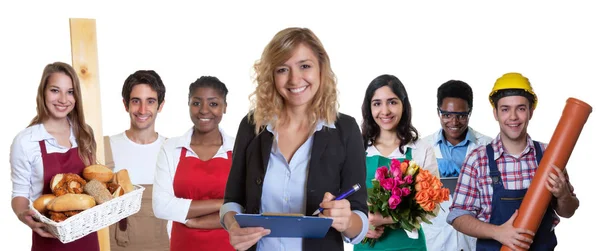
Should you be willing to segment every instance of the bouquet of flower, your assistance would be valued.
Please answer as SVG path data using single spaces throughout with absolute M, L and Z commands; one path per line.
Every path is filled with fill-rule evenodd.
M 370 213 L 379 213 L 384 217 L 390 216 L 397 223 L 385 226 L 392 229 L 397 229 L 401 228 L 410 232 L 415 229 L 419 229 L 421 222 L 432 224 L 429 220 L 436 216 L 440 203 L 449 199 L 449 190 L 445 188 L 439 179 L 431 174 L 428 170 L 421 169 L 415 162 L 406 160 L 402 162 L 393 159 L 390 164 L 389 168 L 385 166 L 380 167 L 376 170 L 375 177 L 372 181 L 373 187 L 368 189 L 368 205 Z M 368 243 L 372 246 L 376 243 L 376 239 L 366 238 L 361 242 Z

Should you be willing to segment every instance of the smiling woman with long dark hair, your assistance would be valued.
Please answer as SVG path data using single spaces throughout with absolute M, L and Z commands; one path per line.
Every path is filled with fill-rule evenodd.
M 366 155 L 366 184 L 368 188 L 372 187 L 371 179 L 374 179 L 376 169 L 381 166 L 389 166 L 392 159 L 405 160 L 413 160 L 420 166 L 430 171 L 432 175 L 439 177 L 437 163 L 432 148 L 422 140 L 418 140 L 418 133 L 411 121 L 412 110 L 406 89 L 400 80 L 392 75 L 381 75 L 374 79 L 367 87 L 362 107 L 363 120 L 362 127 L 362 132 Z M 394 229 L 386 228 L 386 225 L 397 223 L 390 217 L 383 218 L 381 214 L 369 212 L 370 229 L 365 237 L 377 239 L 374 247 L 364 244 L 355 245 L 353 250 L 379 250 L 394 251 L 407 250 L 422 251 L 427 250 L 424 233 L 421 229 L 410 232 L 402 229 Z

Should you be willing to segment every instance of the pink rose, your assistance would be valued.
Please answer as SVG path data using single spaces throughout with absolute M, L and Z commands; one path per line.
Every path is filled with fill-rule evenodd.
M 392 190 L 392 195 L 395 196 L 399 196 L 399 197 L 403 196 L 402 193 L 402 189 L 398 187 L 394 187 Z
M 401 162 L 395 159 L 392 159 L 391 162 L 390 166 L 390 170 L 393 176 L 393 177 L 397 177 L 402 175 L 401 169 L 400 166 Z
M 401 203 L 401 198 L 398 196 L 393 195 L 389 198 L 388 202 L 389 208 L 393 210 L 394 209 Z
M 385 179 L 387 174 L 388 174 L 388 170 L 387 167 L 382 166 L 382 167 L 377 168 L 375 175 L 375 179 L 381 182 Z
M 408 184 L 412 184 L 413 181 L 412 176 L 408 175 L 403 178 L 404 183 Z
M 397 176 L 393 179 L 395 180 L 397 186 L 400 186 L 405 184 L 406 183 L 402 178 L 401 176 Z
M 402 197 L 406 196 L 410 194 L 410 189 L 407 187 L 405 187 L 401 189 L 401 195 Z
M 383 179 L 380 184 L 386 190 L 391 191 L 395 186 L 395 182 L 393 178 L 385 178 L 387 179 Z

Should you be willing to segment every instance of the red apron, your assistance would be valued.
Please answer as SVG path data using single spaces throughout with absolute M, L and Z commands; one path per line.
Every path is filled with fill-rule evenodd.
M 45 141 L 43 140 L 39 142 L 43 162 L 44 182 L 42 194 L 48 194 L 52 193 L 50 186 L 50 182 L 53 176 L 60 173 L 73 173 L 81 175 L 85 166 L 78 154 L 77 148 L 72 148 L 65 153 L 47 153 L 46 148 Z M 82 238 L 72 242 L 64 244 L 57 239 L 42 237 L 33 231 L 32 238 L 32 251 L 79 251 L 83 250 L 88 251 L 99 251 L 99 244 L 97 234 L 96 232 L 87 235 Z
M 224 198 L 224 192 L 231 165 L 231 151 L 227 152 L 228 159 L 220 158 L 214 158 L 207 161 L 203 161 L 195 157 L 186 157 L 187 152 L 186 148 L 182 148 L 179 162 L 174 179 L 173 184 L 174 193 L 176 197 L 195 200 L 218 199 Z M 173 222 L 170 247 L 170 251 L 195 250 L 217 250 L 221 251 L 234 250 L 230 244 L 228 232 L 223 229 L 215 229 L 211 230 L 187 228 L 184 224 Z

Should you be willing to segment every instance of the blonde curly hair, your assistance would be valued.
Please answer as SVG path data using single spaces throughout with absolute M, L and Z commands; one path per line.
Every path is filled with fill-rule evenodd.
M 282 97 L 276 89 L 274 79 L 274 72 L 276 67 L 283 64 L 289 59 L 296 48 L 301 44 L 310 48 L 318 59 L 320 68 L 320 87 L 309 105 L 308 114 L 310 124 L 313 128 L 319 120 L 324 120 L 327 124 L 331 124 L 335 122 L 338 114 L 339 105 L 337 99 L 336 77 L 331 68 L 329 57 L 321 42 L 313 32 L 307 28 L 298 28 L 295 27 L 282 30 L 276 34 L 265 48 L 260 59 L 254 65 L 256 90 L 249 96 L 250 102 L 250 109 L 249 118 L 255 125 L 255 132 L 259 133 L 266 125 L 270 124 L 275 127 L 277 117 L 281 118 L 284 106 L 284 101 Z

